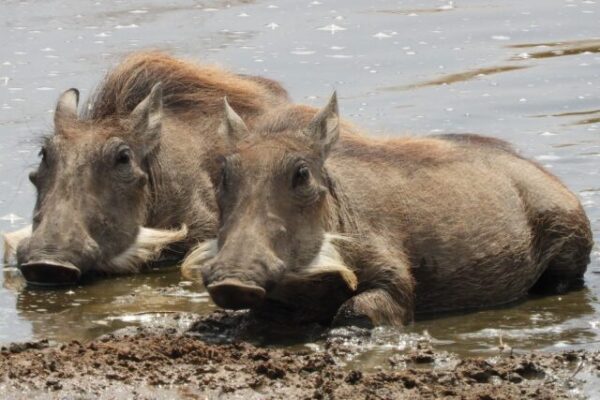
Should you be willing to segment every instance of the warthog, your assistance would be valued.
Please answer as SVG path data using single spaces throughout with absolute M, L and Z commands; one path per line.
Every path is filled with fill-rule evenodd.
M 222 97 L 227 96 L 244 117 L 251 120 L 268 108 L 287 100 L 286 92 L 275 82 L 262 78 L 236 75 L 214 67 L 194 65 L 153 51 L 131 55 L 109 73 L 82 113 L 78 115 L 79 92 L 74 88 L 60 95 L 54 118 L 54 134 L 45 138 L 40 151 L 41 162 L 29 178 L 38 191 L 33 216 L 33 225 L 5 236 L 5 260 L 16 254 L 18 264 L 27 281 L 48 284 L 72 283 L 87 273 L 129 273 L 139 271 L 145 263 L 156 259 L 163 249 L 174 244 L 180 258 L 191 245 L 214 236 L 217 222 L 213 188 L 209 176 L 215 157 L 225 141 L 215 132 L 222 117 Z
M 542 167 L 518 155 L 507 142 L 475 135 L 445 135 L 421 138 L 379 139 L 344 134 L 346 128 L 339 122 L 336 95 L 319 113 L 288 104 L 261 116 L 249 129 L 231 107 L 226 104 L 228 122 L 221 129 L 234 148 L 221 162 L 221 172 L 215 179 L 221 220 L 216 243 L 206 242 L 192 251 L 184 262 L 184 269 L 198 267 L 212 299 L 223 308 L 266 310 L 272 306 L 293 313 L 304 309 L 324 276 L 337 276 L 347 289 L 345 297 L 317 293 L 322 304 L 311 305 L 312 317 L 337 324 L 400 325 L 412 320 L 414 314 L 501 305 L 523 298 L 533 289 L 567 289 L 581 283 L 593 242 L 589 222 L 576 196 Z M 304 292 L 292 290 L 298 283 Z

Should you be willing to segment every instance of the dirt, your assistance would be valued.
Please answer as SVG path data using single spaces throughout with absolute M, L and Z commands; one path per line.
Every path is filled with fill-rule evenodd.
M 408 350 L 397 352 L 376 367 L 356 369 L 348 361 L 363 337 L 367 340 L 369 333 L 365 331 L 337 331 L 327 333 L 318 345 L 311 349 L 300 346 L 267 346 L 249 342 L 266 331 L 264 324 L 252 322 L 246 314 L 216 312 L 200 319 L 183 331 L 171 328 L 133 328 L 104 336 L 89 342 L 50 343 L 46 341 L 15 344 L 3 347 L 0 352 L 0 392 L 4 398 L 72 398 L 76 399 L 117 398 L 153 399 L 170 398 L 193 399 L 217 398 L 234 399 L 274 398 L 297 399 L 410 399 L 418 398 L 493 399 L 528 398 L 532 399 L 593 398 L 593 390 L 588 387 L 600 378 L 600 354 L 582 351 L 516 354 L 505 351 L 487 358 L 461 358 L 445 352 L 437 352 L 426 339 Z M 307 330 L 321 336 L 313 326 Z M 348 345 L 348 336 L 353 338 L 352 346 Z M 173 315 L 174 321 L 182 316 Z

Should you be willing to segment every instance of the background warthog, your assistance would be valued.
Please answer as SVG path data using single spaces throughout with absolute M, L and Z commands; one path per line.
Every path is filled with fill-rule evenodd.
M 262 78 L 238 76 L 216 68 L 190 64 L 159 53 L 133 54 L 109 74 L 80 116 L 78 112 L 79 92 L 74 89 L 66 91 L 59 99 L 54 119 L 54 134 L 44 138 L 40 153 L 41 159 L 38 169 L 30 174 L 30 179 L 38 190 L 32 226 L 5 236 L 8 259 L 15 253 L 21 270 L 28 281 L 47 284 L 75 282 L 81 275 L 92 271 L 110 273 L 136 272 L 147 262 L 156 258 L 167 245 L 177 243 L 181 255 L 190 245 L 214 236 L 216 221 L 215 195 L 208 175 L 223 141 L 215 131 L 222 118 L 222 99 L 226 94 L 245 117 L 250 119 L 287 98 L 285 91 L 276 83 Z
M 202 277 L 215 303 L 228 308 L 266 308 L 274 301 L 290 310 L 301 309 L 313 294 L 306 282 L 311 276 L 337 273 L 350 290 L 333 323 L 401 324 L 411 320 L 414 313 L 490 306 L 507 303 L 523 297 L 532 289 L 566 289 L 580 282 L 588 264 L 592 243 L 589 222 L 576 197 L 548 172 L 532 162 L 519 157 L 508 144 L 496 139 L 467 135 L 379 140 L 351 135 L 340 136 L 336 95 L 318 115 L 294 106 L 285 106 L 261 117 L 251 130 L 233 110 L 226 105 L 228 121 L 221 131 L 238 149 L 223 159 L 217 197 L 221 218 L 217 244 L 205 244 L 192 251 L 184 267 L 202 263 Z M 304 283 L 306 294 L 288 296 L 282 288 L 296 280 Z M 331 304 L 324 303 L 322 313 L 332 310 Z M 333 318 L 333 314 L 316 316 L 321 320 Z

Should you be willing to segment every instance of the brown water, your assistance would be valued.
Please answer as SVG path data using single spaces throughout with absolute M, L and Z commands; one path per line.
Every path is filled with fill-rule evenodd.
M 282 81 L 297 102 L 322 104 L 335 87 L 338 91 L 343 114 L 376 135 L 476 132 L 511 140 L 526 155 L 540 161 L 579 194 L 598 237 L 600 227 L 600 4 L 594 0 L 470 1 L 277 1 L 95 1 L 5 1 L 0 8 L 0 230 L 14 230 L 29 222 L 35 196 L 26 174 L 37 161 L 37 137 L 51 128 L 51 114 L 60 91 L 77 86 L 85 97 L 104 74 L 125 53 L 142 48 L 161 48 L 181 56 L 218 63 L 243 73 L 262 74 Z M 88 339 L 118 328 L 139 324 L 160 324 L 167 312 L 184 311 L 204 314 L 214 308 L 200 285 L 182 279 L 177 269 L 100 281 L 85 286 L 53 290 L 23 289 L 16 269 L 6 268 L 0 282 L 0 343 L 47 337 L 55 340 Z M 596 246 L 586 278 L 587 289 L 561 296 L 531 299 L 508 307 L 465 314 L 448 315 L 417 322 L 404 333 L 377 329 L 358 362 L 373 364 L 391 350 L 405 347 L 424 335 L 430 335 L 438 347 L 461 353 L 496 353 L 500 341 L 518 351 L 532 349 L 600 348 L 600 251 Z

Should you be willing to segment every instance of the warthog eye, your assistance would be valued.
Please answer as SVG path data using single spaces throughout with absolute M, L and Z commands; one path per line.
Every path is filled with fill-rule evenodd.
M 119 151 L 116 158 L 116 163 L 119 164 L 129 164 L 131 160 L 131 153 L 130 149 L 126 148 Z
M 301 165 L 295 171 L 293 179 L 292 184 L 294 188 L 304 185 L 309 181 L 310 176 L 310 172 L 309 168 L 305 165 Z

